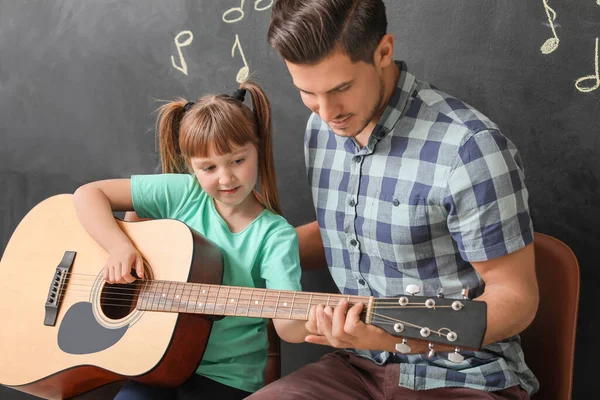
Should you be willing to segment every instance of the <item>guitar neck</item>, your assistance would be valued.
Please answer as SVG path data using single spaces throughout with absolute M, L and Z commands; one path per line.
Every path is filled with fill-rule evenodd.
M 371 318 L 372 298 L 363 296 L 346 296 L 342 295 L 312 292 L 302 292 L 201 284 L 166 281 L 150 281 L 144 281 L 139 293 L 136 307 L 138 310 L 230 316 L 237 316 L 282 319 L 308 320 L 310 309 L 313 305 L 323 304 L 335 307 L 341 299 L 346 299 L 350 306 L 360 302 L 366 305 L 361 316 L 365 322 L 370 323 Z

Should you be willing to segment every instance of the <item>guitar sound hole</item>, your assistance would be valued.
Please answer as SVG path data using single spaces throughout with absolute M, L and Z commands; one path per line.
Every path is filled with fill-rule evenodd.
M 138 296 L 139 290 L 139 283 L 134 282 L 130 284 L 110 284 L 106 283 L 103 288 L 101 295 L 101 307 L 103 312 L 109 319 L 118 320 L 127 316 L 134 311 Z

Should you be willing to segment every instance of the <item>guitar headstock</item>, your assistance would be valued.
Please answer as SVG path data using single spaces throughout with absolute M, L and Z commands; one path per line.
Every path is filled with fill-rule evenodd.
M 383 329 L 395 336 L 422 340 L 464 348 L 477 349 L 481 347 L 486 330 L 487 306 L 486 302 L 463 299 L 454 299 L 432 296 L 402 296 L 395 298 L 379 298 L 373 299 L 372 308 L 372 315 L 369 319 L 370 323 Z

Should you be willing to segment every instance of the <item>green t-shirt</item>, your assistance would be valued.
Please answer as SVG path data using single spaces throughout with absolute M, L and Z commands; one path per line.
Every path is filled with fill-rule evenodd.
M 223 285 L 299 291 L 301 274 L 297 236 L 294 228 L 281 216 L 265 210 L 241 232 L 232 233 L 225 222 L 215 209 L 213 199 L 204 192 L 193 175 L 181 174 L 161 174 L 157 175 L 136 175 L 131 178 L 131 189 L 134 208 L 139 217 L 178 219 L 208 238 L 220 247 L 224 262 Z M 214 323 L 205 353 L 196 373 L 230 386 L 253 393 L 263 386 L 268 344 L 266 329 L 267 319 L 228 316 Z

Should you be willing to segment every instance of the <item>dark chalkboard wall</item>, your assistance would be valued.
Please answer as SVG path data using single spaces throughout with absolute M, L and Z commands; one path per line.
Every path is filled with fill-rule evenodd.
M 265 41 L 271 1 L 244 0 L 243 13 L 234 10 L 224 16 L 238 22 L 226 23 L 222 18 L 228 9 L 240 6 L 241 0 L 23 1 L 0 0 L 0 247 L 2 251 L 19 221 L 36 203 L 54 194 L 74 191 L 80 185 L 93 180 L 154 172 L 158 163 L 153 128 L 156 99 L 169 99 L 181 95 L 193 98 L 207 92 L 232 92 L 236 87 L 236 76 L 245 63 L 237 46 L 232 54 L 237 35 L 252 77 L 261 83 L 272 99 L 277 170 L 285 214 L 294 225 L 312 221 L 314 213 L 304 173 L 302 138 L 307 114 L 281 60 Z M 600 33 L 600 7 L 595 0 L 550 0 L 546 2 L 554 11 L 545 9 L 543 0 L 387 0 L 389 29 L 397 39 L 396 57 L 405 60 L 416 75 L 475 106 L 498 123 L 519 148 L 524 160 L 536 230 L 558 237 L 572 247 L 581 262 L 582 286 L 575 373 L 575 399 L 600 390 L 593 360 L 600 359 L 600 351 L 592 341 L 594 329 L 600 322 L 600 314 L 594 309 L 596 288 L 600 282 L 596 255 L 600 242 L 599 182 L 600 112 L 600 81 L 595 77 L 596 41 Z M 283 374 L 323 355 L 327 349 L 309 345 L 283 345 Z M 305 289 L 319 291 L 334 290 L 326 272 L 304 274 Z M 0 388 L 0 398 L 30 398 L 5 388 Z M 551 52 L 541 50 L 544 43 L 555 35 L 560 41 Z M 184 75 L 179 49 L 188 68 Z M 102 398 L 98 392 L 85 398 Z

